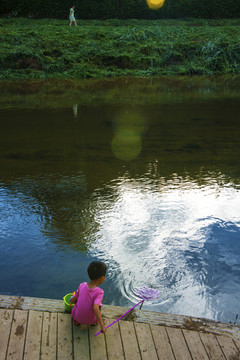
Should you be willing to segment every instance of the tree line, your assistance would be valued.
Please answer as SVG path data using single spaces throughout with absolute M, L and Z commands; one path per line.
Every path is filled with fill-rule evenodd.
M 73 0 L 70 4 L 69 0 L 36 0 L 32 2 L 28 0 L 1 0 L 0 11 L 0 16 L 9 17 L 21 17 L 44 18 L 68 19 L 69 10 L 72 5 L 76 6 L 75 13 L 77 19 L 127 19 L 131 18 L 140 19 L 152 19 L 177 18 L 189 17 L 198 18 L 210 18 L 214 19 L 223 18 L 235 18 L 240 17 L 240 0 L 165 0 L 163 7 L 158 10 L 150 10 L 147 5 L 145 0 Z

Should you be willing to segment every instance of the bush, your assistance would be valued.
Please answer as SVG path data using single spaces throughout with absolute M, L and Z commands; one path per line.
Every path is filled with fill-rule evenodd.
M 146 0 L 76 0 L 74 3 L 76 7 L 76 17 L 80 19 L 114 19 L 112 18 L 127 19 L 131 18 L 140 19 L 151 19 L 174 18 L 190 17 L 203 18 L 233 18 L 240 17 L 240 0 L 234 0 L 165 0 L 165 3 L 161 9 L 154 11 L 147 8 Z M 68 19 L 69 10 L 72 3 L 66 0 L 57 1 L 51 0 L 35 0 L 33 3 L 28 0 L 20 0 L 16 2 L 13 0 L 1 0 L 0 15 L 12 17 L 19 16 L 29 16 L 37 18 L 49 18 Z

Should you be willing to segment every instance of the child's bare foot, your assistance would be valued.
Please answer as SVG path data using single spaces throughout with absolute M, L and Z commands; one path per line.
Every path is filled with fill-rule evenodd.
M 74 325 L 78 326 L 82 325 L 81 324 L 74 320 L 73 321 Z
M 98 323 L 94 323 L 94 324 L 89 325 L 95 327 L 97 324 Z

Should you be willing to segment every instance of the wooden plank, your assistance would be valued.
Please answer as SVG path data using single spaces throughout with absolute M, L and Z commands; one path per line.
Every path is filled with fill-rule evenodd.
M 41 360 L 56 360 L 57 342 L 57 313 L 54 313 L 44 312 L 43 315 L 42 333 L 41 352 Z
M 225 360 L 225 358 L 214 334 L 209 334 L 199 333 L 201 339 L 206 350 L 210 360 Z
M 229 323 L 223 323 L 215 321 L 209 319 L 192 317 L 181 315 L 168 314 L 162 313 L 135 309 L 132 313 L 132 317 L 135 322 L 146 323 L 156 325 L 160 325 L 190 330 L 212 333 L 219 335 L 225 335 L 240 340 L 240 326 Z M 35 310 L 53 312 L 64 313 L 65 311 L 63 300 L 46 299 L 26 297 L 19 297 L 0 295 L 0 308 L 9 309 Z M 117 319 L 122 314 L 126 312 L 129 308 L 125 307 L 106 305 L 104 305 L 102 312 L 104 317 L 107 318 Z
M 12 325 L 9 343 L 7 354 L 7 360 L 17 360 L 22 359 L 23 355 L 24 347 L 26 332 L 28 316 L 28 311 L 15 310 L 14 312 Z
M 106 335 L 106 342 L 108 358 L 110 360 L 116 359 L 120 360 L 124 360 L 124 357 L 122 343 L 119 327 L 119 323 L 117 322 L 107 330 Z M 105 325 L 107 326 L 115 320 L 112 319 L 109 319 L 105 320 Z
M 13 310 L 10 310 L 0 309 L 0 360 L 5 360 L 6 355 L 7 351 L 10 334 L 13 317 Z
M 203 360 L 207 360 L 209 359 L 205 349 L 203 345 L 199 335 L 198 332 L 187 330 L 183 330 L 183 333 L 189 349 L 193 360 L 199 360 L 199 359 Z
M 27 329 L 25 346 L 24 355 L 24 360 L 32 360 L 32 359 L 36 360 L 40 359 L 40 348 L 41 342 L 42 324 L 42 320 L 43 316 L 42 312 L 36 311 L 29 311 L 28 324 Z
M 55 312 L 60 312 L 64 313 L 65 311 L 64 301 L 62 300 L 49 299 L 43 298 L 27 297 L 23 297 L 0 295 L 0 308 L 10 309 L 29 310 L 33 310 Z
M 73 324 L 73 341 L 74 349 L 73 354 L 74 352 L 74 360 L 88 360 L 90 359 L 89 342 L 88 325 L 83 325 L 77 326 Z
M 89 334 L 90 350 L 91 360 L 103 360 L 107 359 L 106 344 L 105 339 L 105 335 L 103 334 L 99 334 L 98 336 L 94 336 L 100 329 L 99 325 L 95 326 L 90 326 L 89 329 Z
M 182 332 L 183 331 L 179 329 L 171 328 L 167 327 L 166 330 L 168 334 L 171 345 L 176 359 L 179 360 L 191 360 L 191 356 Z
M 136 335 L 135 329 L 133 323 L 134 322 L 126 321 L 120 321 L 119 323 L 120 327 L 120 331 L 122 340 L 124 353 L 125 357 L 126 360 L 141 360 L 140 352 Z
M 60 314 L 62 313 L 58 314 L 58 329 L 57 350 L 57 359 L 60 360 L 72 360 L 73 356 L 72 335 L 72 319 L 71 314 Z
M 236 346 L 231 338 L 224 336 L 217 336 L 217 340 L 220 345 L 223 352 L 226 358 L 230 360 L 240 360 L 240 352 Z
M 161 326 L 151 325 L 151 329 L 153 336 L 159 360 L 175 360 L 171 346 L 166 329 L 165 327 Z
M 148 324 L 140 323 L 134 323 L 135 328 L 139 345 L 141 354 L 142 360 L 158 360 L 157 353 L 155 347 L 154 341 L 151 332 L 150 327 Z
M 240 340 L 234 338 L 233 340 L 235 345 L 236 345 L 236 346 L 239 352 L 240 350 Z

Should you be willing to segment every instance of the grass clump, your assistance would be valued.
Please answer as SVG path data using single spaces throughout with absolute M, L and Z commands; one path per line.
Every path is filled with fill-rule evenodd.
M 81 21 L 78 27 L 69 27 L 67 22 L 60 20 L 6 19 L 0 19 L 1 54 L 0 59 L 0 79 L 56 78 L 77 78 L 127 76 L 179 75 L 192 74 L 206 75 L 215 74 L 240 74 L 240 21 L 234 20 L 172 20 L 158 20 L 154 21 L 140 20 L 111 20 L 99 21 L 93 20 Z

